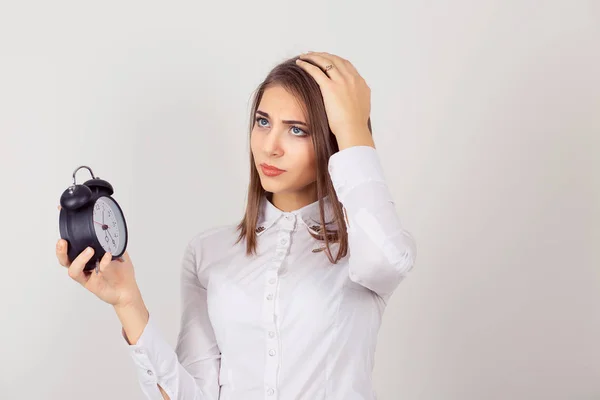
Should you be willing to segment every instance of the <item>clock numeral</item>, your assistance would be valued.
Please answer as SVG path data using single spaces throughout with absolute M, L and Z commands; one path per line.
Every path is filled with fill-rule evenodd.
M 113 221 L 113 227 L 116 227 L 117 223 L 116 225 L 116 221 Z
M 114 237 L 117 238 L 119 237 L 119 234 L 118 233 L 114 233 Z
M 101 205 L 97 204 L 96 203 L 95 210 L 100 210 L 100 206 Z

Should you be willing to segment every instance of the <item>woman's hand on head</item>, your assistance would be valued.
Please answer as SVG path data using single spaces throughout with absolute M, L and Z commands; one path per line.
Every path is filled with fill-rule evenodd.
M 338 140 L 346 141 L 354 137 L 364 140 L 371 136 L 368 126 L 368 120 L 370 116 L 370 107 L 371 90 L 363 78 L 349 61 L 333 54 L 322 52 L 309 52 L 301 55 L 297 64 L 313 77 L 318 84 L 321 90 L 331 130 Z
M 66 268 L 70 277 L 102 300 L 114 306 L 126 306 L 139 300 L 141 296 L 135 277 L 133 265 L 127 251 L 121 257 L 112 261 L 112 255 L 108 252 L 102 257 L 96 270 L 84 271 L 84 267 L 94 254 L 94 251 L 90 246 L 88 254 L 85 250 L 77 256 L 74 260 L 70 260 L 67 254 L 67 242 L 63 239 L 59 239 L 56 245 L 56 256 L 60 265 Z

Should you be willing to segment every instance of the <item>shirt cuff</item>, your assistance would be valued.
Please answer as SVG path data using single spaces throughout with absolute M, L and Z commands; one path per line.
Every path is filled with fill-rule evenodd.
M 123 328 L 122 329 L 122 334 L 127 343 L 130 354 L 137 368 L 138 376 L 141 384 L 157 385 L 161 371 L 156 370 L 161 366 L 161 360 L 171 358 L 173 351 L 169 345 L 162 338 L 154 325 L 152 315 L 150 312 L 148 321 L 136 344 L 131 345 Z
M 368 182 L 373 182 L 385 184 L 385 178 L 378 154 L 375 148 L 368 146 L 353 146 L 340 151 L 332 155 L 329 160 L 328 170 L 337 195 L 339 200 L 343 203 L 348 193 L 358 186 Z

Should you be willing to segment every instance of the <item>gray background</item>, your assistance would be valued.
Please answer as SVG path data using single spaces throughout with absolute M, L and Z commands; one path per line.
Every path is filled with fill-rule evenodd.
M 381 400 L 600 399 L 600 270 L 599 266 L 600 174 L 600 10 L 599 1 L 338 1 L 178 2 L 3 1 L 0 6 L 0 152 L 2 277 L 0 281 L 0 397 L 4 399 L 141 399 L 133 365 L 120 334 L 120 325 L 112 309 L 70 279 L 53 256 L 58 235 L 58 200 L 77 166 L 86 165 L 113 184 L 130 226 L 130 251 L 144 298 L 165 338 L 174 345 L 179 323 L 179 264 L 185 243 L 200 230 L 238 220 L 242 216 L 247 182 L 247 129 L 250 94 L 273 65 L 304 50 L 329 51 L 350 59 L 372 88 L 373 126 L 379 153 L 402 220 L 418 241 L 417 264 L 391 300 L 381 329 L 374 379 Z M 77 174 L 81 182 L 89 177 L 84 169 Z

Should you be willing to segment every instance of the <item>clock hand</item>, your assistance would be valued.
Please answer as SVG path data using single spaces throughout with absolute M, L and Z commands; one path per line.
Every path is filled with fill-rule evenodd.
M 100 222 L 95 221 L 93 222 L 102 226 L 103 230 L 107 230 L 108 229 L 108 225 L 100 223 Z
M 110 236 L 110 233 L 108 229 L 107 228 L 106 233 L 107 231 L 110 237 L 113 242 L 113 245 L 115 243 L 114 238 L 113 239 L 111 234 Z

